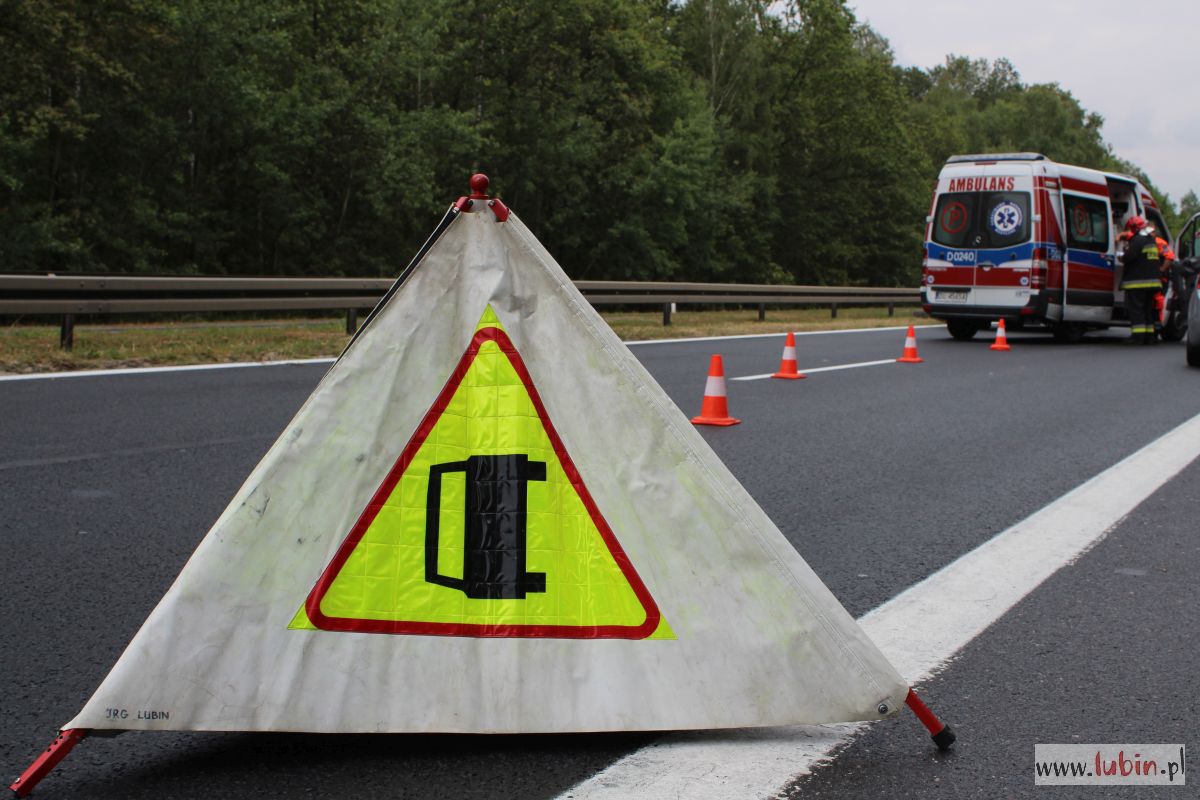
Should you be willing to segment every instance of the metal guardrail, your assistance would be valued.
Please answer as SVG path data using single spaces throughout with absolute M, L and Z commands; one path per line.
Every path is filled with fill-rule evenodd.
M 394 281 L 387 279 L 315 278 L 268 278 L 51 274 L 0 274 L 0 314 L 109 314 L 113 313 L 323 309 L 360 309 L 373 307 Z
M 61 342 L 65 348 L 72 344 L 74 315 L 166 312 L 314 310 L 346 309 L 348 333 L 357 327 L 357 311 L 374 307 L 392 284 L 392 279 L 156 276 L 9 273 L 0 275 L 0 316 L 59 315 L 63 317 Z M 839 305 L 886 305 L 891 316 L 895 305 L 914 305 L 920 303 L 920 289 L 853 287 L 789 286 L 748 284 L 594 281 L 575 281 L 575 285 L 592 305 L 662 305 L 664 325 L 669 325 L 672 304 L 757 305 L 760 319 L 764 318 L 766 305 L 827 305 L 835 318 Z

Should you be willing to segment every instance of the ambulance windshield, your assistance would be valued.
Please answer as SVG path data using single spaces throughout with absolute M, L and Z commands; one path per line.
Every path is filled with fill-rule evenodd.
M 1002 248 L 1024 243 L 1030 239 L 1029 209 L 1031 196 L 1026 192 L 953 192 L 940 195 L 935 213 L 932 237 L 934 242 L 948 247 L 963 248 Z

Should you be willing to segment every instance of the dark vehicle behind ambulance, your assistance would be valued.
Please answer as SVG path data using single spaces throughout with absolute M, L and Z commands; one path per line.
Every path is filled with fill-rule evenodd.
M 1192 216 L 1184 225 L 1174 247 L 1178 262 L 1173 269 L 1172 282 L 1178 281 L 1182 293 L 1181 304 L 1185 304 L 1187 309 L 1185 326 L 1186 346 L 1186 359 L 1189 366 L 1200 367 L 1200 213 Z

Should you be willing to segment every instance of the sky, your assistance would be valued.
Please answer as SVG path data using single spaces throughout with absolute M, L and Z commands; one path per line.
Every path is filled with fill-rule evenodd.
M 1055 83 L 1072 94 L 1085 109 L 1104 117 L 1102 135 L 1118 156 L 1143 168 L 1157 187 L 1177 203 L 1189 189 L 1200 195 L 1200 0 L 1145 0 L 1139 3 L 1110 0 L 1009 0 L 987 3 L 954 0 L 847 0 L 859 21 L 865 21 L 890 42 L 898 65 L 928 68 L 943 63 L 947 54 L 987 59 L 1008 58 L 1025 84 Z

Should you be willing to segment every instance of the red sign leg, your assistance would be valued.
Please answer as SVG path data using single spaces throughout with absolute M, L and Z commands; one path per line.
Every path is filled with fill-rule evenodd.
M 75 745 L 87 735 L 88 729 L 70 729 L 62 731 L 50 746 L 40 754 L 37 758 L 10 787 L 18 798 L 23 798 L 29 795 L 40 781 L 68 754 Z
M 937 717 L 917 696 L 914 691 L 910 688 L 905 702 L 931 734 L 931 738 L 940 750 L 949 750 L 956 739 L 956 735 L 950 726 L 940 721 Z

